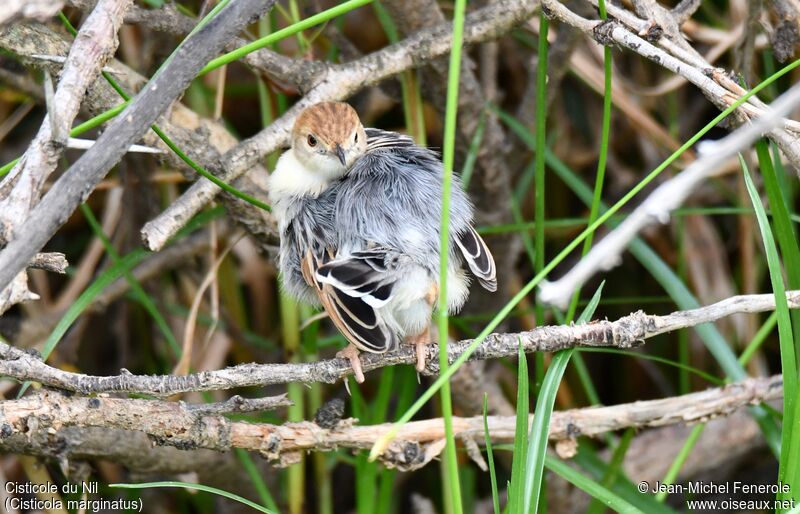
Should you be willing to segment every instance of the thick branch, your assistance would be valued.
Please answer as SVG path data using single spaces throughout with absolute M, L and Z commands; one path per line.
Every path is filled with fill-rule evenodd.
M 0 403 L 0 449 L 21 434 L 34 438 L 41 430 L 56 435 L 67 427 L 98 427 L 142 432 L 158 443 L 186 449 L 205 448 L 220 451 L 241 448 L 260 452 L 265 457 L 284 463 L 291 462 L 298 451 L 327 451 L 338 448 L 367 449 L 395 426 L 391 424 L 355 426 L 353 420 L 342 420 L 329 430 L 310 422 L 289 423 L 278 425 L 236 422 L 219 415 L 193 411 L 181 403 L 133 399 L 75 397 L 45 390 L 29 397 Z M 553 413 L 550 426 L 550 440 L 570 440 L 580 436 L 594 436 L 628 427 L 640 428 L 700 422 L 731 413 L 742 407 L 782 398 L 782 377 L 749 379 L 722 387 L 676 397 L 603 407 L 593 407 Z M 388 464 L 412 470 L 427 463 L 440 452 L 445 434 L 442 418 L 407 423 L 403 426 L 383 457 Z M 489 416 L 488 423 L 492 440 L 498 444 L 514 440 L 516 416 Z M 454 434 L 463 440 L 482 441 L 484 432 L 483 416 L 453 419 Z
M 213 371 L 206 371 L 184 376 L 147 376 L 133 375 L 126 371 L 122 375 L 102 377 L 68 372 L 48 366 L 37 356 L 0 342 L 0 374 L 19 380 L 30 380 L 61 389 L 86 393 L 109 392 L 137 392 L 162 396 L 191 391 L 215 390 L 298 382 L 310 383 L 317 382 L 333 383 L 353 373 L 348 360 L 339 358 L 309 363 L 263 364 L 250 363 Z M 483 360 L 517 356 L 520 344 L 526 353 L 541 351 L 552 352 L 575 347 L 611 347 L 628 348 L 641 345 L 644 340 L 661 334 L 714 321 L 736 313 L 769 311 L 775 308 L 774 294 L 736 296 L 702 308 L 677 312 L 664 316 L 648 315 L 640 311 L 615 321 L 596 321 L 585 325 L 547 326 L 521 333 L 491 334 L 478 347 L 470 359 Z M 416 363 L 415 349 L 405 344 L 399 349 L 385 354 L 361 354 L 361 360 L 364 372 L 391 365 Z M 438 345 L 431 344 L 427 346 L 426 374 L 438 374 Z M 463 353 L 473 341 L 464 340 L 448 345 L 448 353 L 451 363 Z M 790 308 L 800 308 L 800 290 L 786 293 Z
M 48 111 L 36 136 L 18 163 L 0 185 L 0 245 L 7 243 L 19 232 L 20 226 L 30 218 L 29 213 L 41 196 L 45 180 L 55 169 L 66 143 L 70 127 L 78 113 L 85 91 L 97 77 L 108 59 L 112 57 L 118 45 L 117 32 L 122 23 L 123 14 L 133 0 L 101 0 L 80 29 L 66 59 L 57 87 L 52 97 L 48 99 Z M 25 299 L 27 288 L 27 277 L 23 269 L 24 265 L 42 247 L 39 246 L 25 258 L 17 269 L 4 280 L 0 280 L 0 315 L 17 301 Z M 13 276 L 13 284 L 9 285 Z
M 186 40 L 174 53 L 169 62 L 134 99 L 126 111 L 115 119 L 93 147 L 86 151 L 54 185 L 32 212 L 30 217 L 16 232 L 16 236 L 0 254 L 0 287 L 4 287 L 46 243 L 81 202 L 85 200 L 94 188 L 106 174 L 122 157 L 130 145 L 141 138 L 155 120 L 188 85 L 205 63 L 218 54 L 228 40 L 238 34 L 246 24 L 269 8 L 274 3 L 255 0 L 239 0 L 228 5 L 202 28 Z

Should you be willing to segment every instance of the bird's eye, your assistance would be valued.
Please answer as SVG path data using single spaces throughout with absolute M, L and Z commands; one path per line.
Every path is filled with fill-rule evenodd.
M 354 137 L 354 143 L 358 143 L 358 133 L 356 133 Z
M 317 144 L 317 140 L 313 135 L 309 134 L 307 138 L 307 142 L 310 147 L 315 147 Z

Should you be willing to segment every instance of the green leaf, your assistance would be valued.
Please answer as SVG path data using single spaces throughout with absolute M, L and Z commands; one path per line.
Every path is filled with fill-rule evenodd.
M 179 488 L 202 491 L 214 494 L 239 502 L 265 514 L 277 514 L 276 511 L 266 508 L 238 495 L 216 488 L 200 484 L 175 481 L 164 481 L 160 482 L 138 483 L 118 483 L 108 485 L 112 488 L 133 489 L 170 488 Z
M 786 196 L 769 151 L 769 146 L 766 140 L 761 139 L 756 145 L 758 160 L 772 213 L 772 222 L 774 229 L 774 233 L 784 261 L 788 287 L 793 290 L 800 289 L 800 250 L 796 233 L 791 218 Z M 794 329 L 794 351 L 796 356 L 800 350 L 800 310 L 791 310 L 790 315 Z
M 546 373 L 538 396 L 534 413 L 534 419 L 530 430 L 529 443 L 525 460 L 524 489 L 524 500 L 522 512 L 538 512 L 546 451 L 548 446 L 550 422 L 554 406 L 555 398 L 565 370 L 575 349 L 568 349 L 555 354 Z M 601 283 L 591 300 L 578 320 L 579 324 L 587 322 L 593 314 L 600 300 L 604 283 Z M 524 454 L 515 452 L 515 461 Z
M 523 457 L 527 452 L 527 440 L 529 409 L 529 380 L 526 356 L 523 351 L 521 340 L 520 342 L 518 361 L 518 386 L 516 402 L 516 421 L 514 443 L 514 457 L 512 463 L 511 483 L 508 489 L 508 512 L 513 513 L 519 512 L 524 502 L 523 474 L 525 461 Z
M 787 499 L 791 497 L 791 491 L 800 491 L 800 477 L 797 472 L 800 465 L 800 427 L 796 427 L 795 406 L 797 390 L 797 364 L 789 310 L 778 252 L 770 225 L 759 195 L 753 183 L 744 159 L 740 156 L 740 162 L 747 190 L 756 212 L 756 216 L 764 245 L 772 288 L 775 296 L 784 391 L 784 420 L 782 433 L 778 480 L 789 486 L 790 494 L 779 493 L 778 499 Z
M 619 474 L 612 485 L 606 485 L 605 487 L 638 509 L 649 514 L 674 514 L 674 510 L 664 504 L 657 502 L 652 494 L 642 494 L 638 489 L 624 474 Z M 590 441 L 584 441 L 579 445 L 578 454 L 571 460 L 580 467 L 599 483 L 603 484 L 603 477 L 612 472 L 611 465 L 602 461 L 592 449 Z
M 494 461 L 491 437 L 488 424 L 488 418 L 487 414 L 488 410 L 488 394 L 484 392 L 483 407 L 484 435 L 485 439 L 485 445 L 487 452 L 487 457 L 490 475 L 492 495 L 494 514 L 500 514 L 498 487 Z
M 557 458 L 549 457 L 545 457 L 545 465 L 552 471 L 588 494 L 604 503 L 607 507 L 620 514 L 631 514 L 643 512 L 610 490 L 576 470 L 572 468 Z

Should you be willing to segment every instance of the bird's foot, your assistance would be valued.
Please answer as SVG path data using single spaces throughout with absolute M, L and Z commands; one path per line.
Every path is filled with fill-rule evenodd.
M 430 329 L 429 327 L 418 335 L 406 338 L 406 342 L 415 346 L 416 356 L 416 369 L 419 373 L 423 372 L 426 366 L 426 360 L 427 346 L 430 342 Z
M 365 380 L 359 356 L 360 353 L 356 347 L 352 344 L 348 344 L 344 349 L 336 353 L 336 358 L 348 359 L 353 370 L 354 377 L 357 383 L 363 383 Z

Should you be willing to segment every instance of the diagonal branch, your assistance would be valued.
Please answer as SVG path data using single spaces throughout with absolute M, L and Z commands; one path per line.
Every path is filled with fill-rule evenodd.
M 236 145 L 238 141 L 220 121 L 202 117 L 179 102 L 173 102 L 168 111 L 158 121 L 160 128 L 197 163 L 207 166 L 223 153 Z M 35 23 L 24 23 L 0 29 L 0 47 L 27 66 L 57 74 L 60 66 L 33 56 L 44 54 L 58 56 L 66 55 L 69 50 L 69 43 L 59 34 L 44 25 Z M 278 235 L 275 221 L 270 213 L 259 209 L 247 208 L 248 204 L 229 195 L 223 195 L 221 199 L 230 217 L 244 225 L 256 239 L 267 254 L 273 254 Z M 119 106 L 122 97 L 103 79 L 98 79 L 88 90 L 82 106 L 82 114 L 90 116 Z M 262 197 L 266 187 L 262 184 L 267 176 L 266 169 L 259 163 L 245 176 L 239 178 L 233 185 L 254 197 Z M 109 64 L 120 73 L 115 77 L 124 90 L 131 92 L 141 91 L 148 79 L 119 61 L 113 60 Z M 42 93 L 38 86 L 28 84 L 12 74 L 10 83 L 31 96 L 41 99 Z M 163 156 L 170 165 L 191 176 L 195 172 L 172 152 L 168 150 Z M 169 150 L 154 132 L 150 130 L 143 138 L 146 144 Z M 7 80 L 1 68 L 0 79 Z
M 213 371 L 206 371 L 184 376 L 149 376 L 133 375 L 126 371 L 117 376 L 92 376 L 64 371 L 48 366 L 38 356 L 0 342 L 0 374 L 20 381 L 29 380 L 57 388 L 86 394 L 104 392 L 130 392 L 145 393 L 163 397 L 182 392 L 216 390 L 299 382 L 308 383 L 318 382 L 333 383 L 353 373 L 348 360 L 339 358 L 309 363 L 261 364 L 250 363 Z M 735 296 L 708 306 L 662 316 L 648 315 L 640 311 L 614 321 L 596 321 L 585 325 L 546 326 L 520 333 L 491 334 L 473 353 L 471 360 L 483 360 L 517 356 L 521 344 L 524 352 L 553 352 L 574 347 L 608 347 L 629 348 L 641 345 L 644 340 L 658 335 L 714 321 L 734 314 L 771 311 L 776 307 L 773 294 Z M 416 350 L 407 345 L 387 354 L 361 354 L 361 361 L 365 372 L 391 365 L 416 363 Z M 425 374 L 438 374 L 438 344 L 429 344 L 427 350 Z M 464 340 L 448 345 L 448 353 L 451 363 L 463 353 L 472 341 Z M 790 308 L 800 308 L 800 291 L 789 291 L 786 296 Z
M 0 253 L 0 287 L 5 287 L 33 256 L 53 235 L 114 165 L 119 161 L 131 144 L 140 139 L 156 119 L 190 83 L 204 64 L 219 53 L 229 39 L 240 32 L 245 25 L 271 7 L 275 1 L 239 0 L 229 4 L 203 27 L 187 39 L 174 53 L 171 58 L 149 83 L 132 101 L 129 107 L 111 123 L 107 130 L 98 138 L 97 143 L 84 153 L 72 167 L 57 181 L 16 232 L 16 236 Z
M 0 245 L 4 245 L 13 238 L 41 196 L 45 181 L 55 169 L 66 143 L 70 127 L 78 112 L 85 92 L 99 75 L 102 68 L 113 55 L 118 45 L 117 32 L 122 23 L 123 15 L 133 0 L 101 0 L 80 28 L 66 59 L 57 88 L 48 102 L 48 111 L 37 134 L 18 163 L 0 185 Z M 9 279 L 0 281 L 0 315 L 13 304 L 31 297 L 27 289 L 27 275 L 21 268 L 8 288 Z M 31 253 L 22 264 L 34 257 Z
M 327 64 L 319 61 L 310 61 L 288 57 L 264 47 L 241 58 L 242 62 L 266 74 L 273 80 L 281 84 L 287 84 L 303 92 L 310 88 L 313 80 Z M 128 11 L 124 20 L 126 24 L 138 24 L 155 31 L 164 32 L 178 36 L 184 36 L 190 33 L 198 21 L 179 11 L 173 3 L 166 3 L 160 7 L 155 9 L 144 8 L 134 5 Z M 226 50 L 232 50 L 252 42 L 242 37 L 233 37 L 226 46 Z M 96 0 L 68 0 L 70 4 L 85 11 L 91 9 Z
M 543 302 L 565 308 L 575 290 L 580 287 L 594 274 L 601 270 L 607 270 L 617 265 L 621 260 L 620 256 L 627 246 L 644 228 L 657 222 L 666 223 L 672 211 L 680 206 L 701 184 L 715 173 L 725 161 L 743 150 L 782 120 L 782 116 L 800 104 L 800 86 L 795 86 L 773 103 L 769 112 L 752 123 L 741 127 L 718 142 L 709 143 L 701 157 L 681 173 L 663 183 L 615 229 L 594 246 L 590 252 L 573 268 L 557 281 L 541 283 L 539 297 Z

